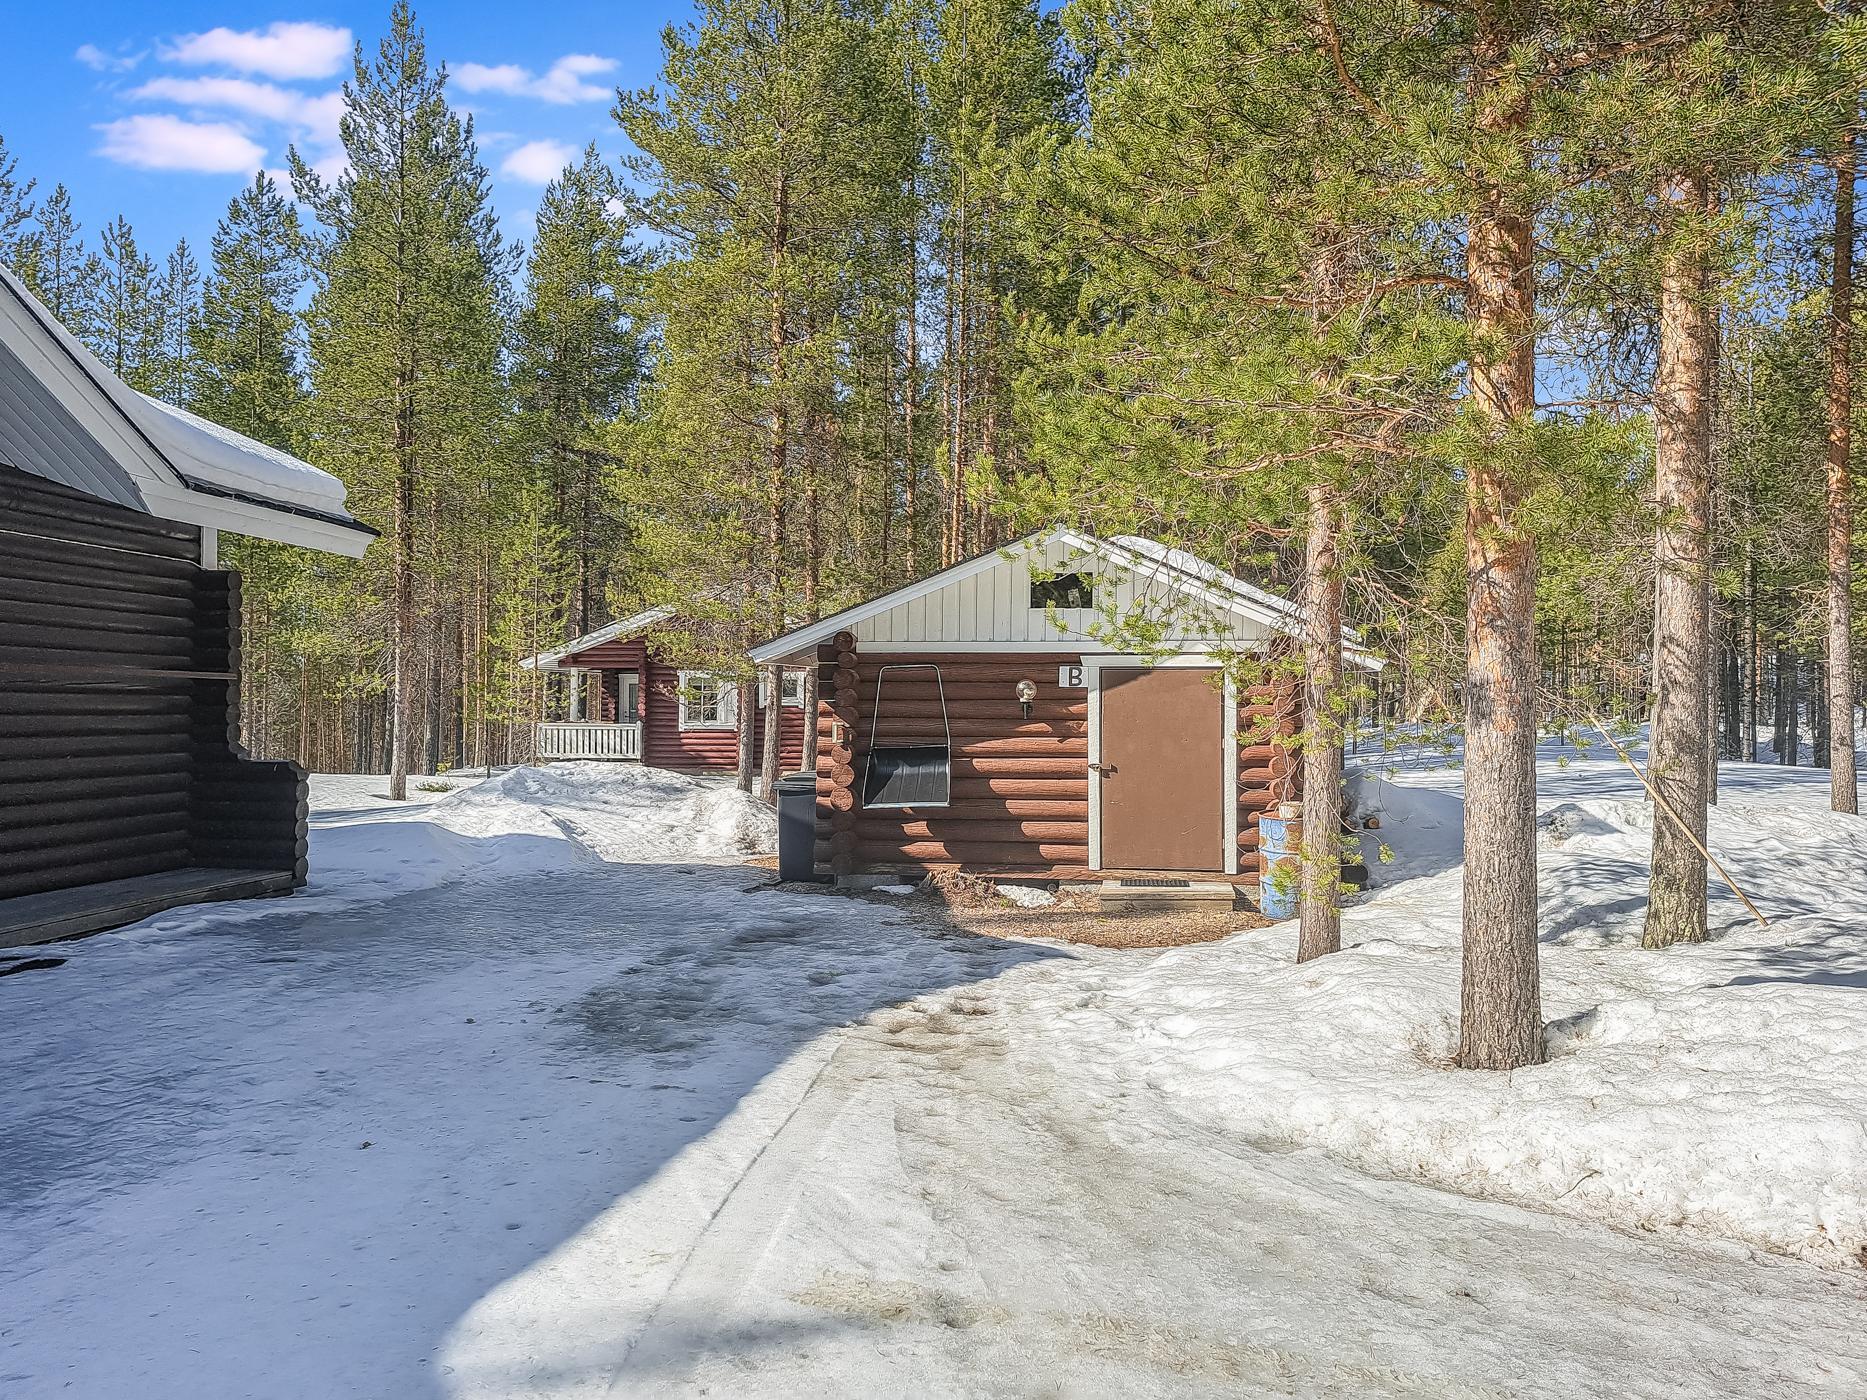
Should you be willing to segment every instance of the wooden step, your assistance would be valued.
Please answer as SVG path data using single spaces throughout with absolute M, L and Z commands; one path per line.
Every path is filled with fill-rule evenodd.
M 1241 900 L 1239 887 L 1228 881 L 1214 880 L 1139 877 L 1106 879 L 1101 882 L 1098 899 L 1100 909 L 1105 912 L 1169 912 L 1174 910 L 1207 911 L 1215 909 L 1246 907 Z

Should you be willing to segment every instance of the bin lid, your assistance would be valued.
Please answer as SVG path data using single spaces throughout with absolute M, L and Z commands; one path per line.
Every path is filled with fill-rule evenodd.
M 809 793 L 814 794 L 816 787 L 816 775 L 812 772 L 796 772 L 779 777 L 775 786 L 777 791 L 794 795 Z

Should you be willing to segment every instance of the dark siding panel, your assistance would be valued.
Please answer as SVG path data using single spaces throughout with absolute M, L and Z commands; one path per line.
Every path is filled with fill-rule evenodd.
M 102 448 L 11 350 L 0 344 L 0 461 L 23 471 L 131 509 L 143 509 L 144 501 L 132 478 Z
M 0 465 L 0 804 L 0 899 L 198 865 L 304 872 L 304 781 L 295 765 L 250 763 L 231 743 L 237 696 L 238 598 L 236 576 L 198 568 L 199 532 L 103 502 Z

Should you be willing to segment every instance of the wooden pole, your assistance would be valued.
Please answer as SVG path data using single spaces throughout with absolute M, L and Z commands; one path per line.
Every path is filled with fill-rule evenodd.
M 1762 926 L 1769 927 L 1769 921 L 1754 904 L 1696 835 L 1609 732 L 1600 720 L 1591 711 L 1590 722 L 1610 745 L 1619 759 L 1632 771 L 1655 802 L 1692 842 L 1733 892 Z

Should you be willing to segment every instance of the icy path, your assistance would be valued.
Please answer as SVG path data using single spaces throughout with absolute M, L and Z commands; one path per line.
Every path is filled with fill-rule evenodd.
M 1096 1099 L 1013 1047 L 1040 1028 L 1017 1024 L 1021 982 L 1070 974 L 1057 966 L 1010 971 L 995 984 L 924 997 L 855 1031 L 698 1244 L 609 1393 L 630 1395 L 1301 1396 L 1751 1396 L 1863 1393 L 1867 1372 L 1857 1281 L 1743 1252 L 1627 1237 L 1581 1223 L 1359 1176 L 1314 1154 L 1272 1154 L 1192 1130 L 1134 1098 Z
M 761 874 L 734 866 L 603 863 L 557 829 L 600 818 L 555 807 L 534 829 L 428 830 L 405 808 L 344 817 L 344 851 L 368 851 L 375 875 L 294 900 L 187 913 L 56 949 L 66 966 L 0 979 L 0 1396 L 304 1400 L 630 1396 L 1746 1396 L 1867 1393 L 1861 1277 L 1670 1234 L 1642 1236 L 1361 1175 L 1318 1154 L 1265 1151 L 1172 1112 L 1172 1098 L 1087 1059 L 1056 1016 L 1140 970 L 1135 954 L 1084 953 L 947 935 L 892 908 L 753 891 Z M 455 871 L 449 884 L 357 898 L 435 868 Z

